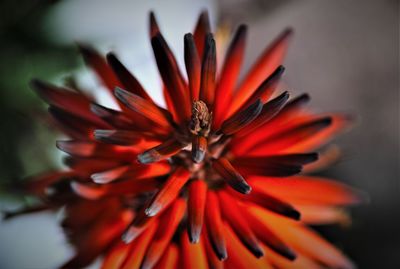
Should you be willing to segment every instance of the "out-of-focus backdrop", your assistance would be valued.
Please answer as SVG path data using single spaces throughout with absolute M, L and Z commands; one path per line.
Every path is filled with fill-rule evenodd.
M 338 0 L 334 1 L 322 0 L 259 0 L 145 1 L 123 0 L 113 1 L 101 0 L 4 0 L 0 5 L 0 209 L 10 209 L 33 202 L 27 198 L 15 196 L 5 190 L 5 186 L 17 182 L 27 176 L 60 166 L 61 155 L 55 149 L 54 142 L 58 135 L 44 121 L 45 106 L 28 87 L 29 79 L 36 77 L 59 83 L 74 75 L 83 88 L 94 89 L 99 86 L 91 73 L 85 69 L 74 44 L 78 41 L 92 44 L 103 52 L 114 50 L 156 98 L 160 96 L 160 84 L 148 39 L 147 18 L 149 9 L 155 11 L 167 39 L 182 64 L 183 60 L 183 34 L 192 30 L 198 13 L 208 8 L 214 26 L 218 24 L 236 26 L 240 23 L 249 24 L 249 36 L 244 69 L 248 68 L 265 46 L 286 26 L 292 26 L 296 32 L 286 62 L 285 84 L 290 91 L 296 93 L 308 92 L 312 97 L 312 108 L 322 111 L 349 111 L 358 116 L 358 123 L 352 131 L 334 141 L 343 148 L 343 160 L 323 173 L 366 191 L 370 195 L 371 203 L 352 209 L 353 222 L 350 227 L 324 227 L 318 229 L 340 247 L 362 268 L 400 268 L 400 260 L 396 257 L 400 252 L 400 244 L 398 238 L 400 224 L 399 205 L 400 188 L 399 155 L 399 2 L 395 0 Z M 57 217 L 48 212 L 0 222 L 0 268 L 55 268 L 72 254 L 57 225 Z

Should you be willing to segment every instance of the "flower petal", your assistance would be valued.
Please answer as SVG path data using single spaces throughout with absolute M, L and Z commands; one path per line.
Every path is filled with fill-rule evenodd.
M 202 62 L 201 73 L 200 94 L 200 99 L 206 103 L 208 107 L 212 107 L 214 102 L 215 85 L 216 69 L 216 52 L 215 41 L 212 34 L 210 33 L 206 35 L 204 52 Z
M 190 174 L 187 170 L 182 167 L 178 167 L 169 177 L 156 195 L 155 195 L 150 204 L 145 211 L 145 214 L 149 216 L 154 216 L 158 214 L 161 210 L 164 207 L 172 201 L 178 196 L 179 192 L 185 183 L 189 180 Z
M 227 253 L 224 234 L 222 229 L 224 229 L 221 214 L 218 197 L 214 191 L 208 191 L 207 194 L 206 206 L 205 215 L 206 226 L 207 226 L 208 237 L 213 249 L 219 260 L 225 260 L 227 257 Z
M 147 164 L 160 161 L 174 155 L 183 149 L 186 145 L 172 138 L 172 139 L 167 140 L 161 144 L 157 146 L 147 150 L 144 152 L 138 155 L 138 161 L 143 164 Z
M 188 77 L 190 93 L 191 93 L 191 98 L 192 102 L 199 99 L 200 86 L 201 68 L 201 64 L 193 36 L 193 35 L 189 33 L 184 36 L 184 46 L 185 64 Z
M 227 159 L 222 157 L 213 161 L 212 164 L 213 169 L 234 189 L 239 192 L 245 194 L 247 194 L 251 192 L 251 188 L 245 180 L 235 169 Z
M 215 94 L 214 119 L 214 124 L 215 128 L 219 128 L 225 117 L 226 112 L 229 105 L 232 99 L 233 91 L 236 85 L 243 59 L 245 48 L 245 42 L 247 35 L 247 25 L 240 25 L 236 31 L 236 32 L 227 51 L 225 59 L 219 79 Z
M 230 135 L 235 133 L 239 131 L 249 124 L 254 120 L 255 120 L 262 110 L 263 106 L 263 105 L 260 99 L 256 101 L 247 107 L 247 108 L 240 111 L 229 118 L 223 122 L 221 128 L 221 132 L 227 135 Z
M 256 237 L 250 227 L 246 219 L 242 218 L 241 212 L 244 210 L 237 204 L 236 199 L 224 191 L 220 191 L 218 194 L 219 199 L 222 213 L 227 221 L 234 231 L 240 240 L 245 246 L 254 256 L 258 258 L 263 257 L 264 253 Z
M 188 231 L 189 239 L 191 243 L 199 243 L 200 236 L 202 229 L 204 216 L 205 202 L 206 204 L 207 187 L 206 183 L 202 180 L 198 179 L 190 182 L 189 188 L 188 209 Z
M 266 77 L 270 76 L 275 69 L 281 64 L 286 53 L 287 48 L 289 39 L 292 33 L 292 29 L 286 29 L 263 53 L 261 57 L 258 58 L 258 60 L 252 67 L 235 93 L 234 97 L 228 113 L 228 116 L 232 115 L 235 111 L 237 111 L 242 104 L 246 102 L 261 83 Z

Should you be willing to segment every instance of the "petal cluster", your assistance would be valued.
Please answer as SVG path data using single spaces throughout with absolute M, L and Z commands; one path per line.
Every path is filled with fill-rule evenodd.
M 285 55 L 292 30 L 286 30 L 268 46 L 242 80 L 238 80 L 244 56 L 247 30 L 244 24 L 238 27 L 227 49 L 220 69 L 216 67 L 220 56 L 205 11 L 200 16 L 194 31 L 184 36 L 184 57 L 187 76 L 182 73 L 172 51 L 163 37 L 154 15 L 150 13 L 150 36 L 155 58 L 163 84 L 163 92 L 167 108 L 160 107 L 151 97 L 136 78 L 112 52 L 104 57 L 85 44 L 79 47 L 85 61 L 111 93 L 120 106 L 119 111 L 100 105 L 94 98 L 73 85 L 59 87 L 38 80 L 32 81 L 32 87 L 48 104 L 52 122 L 70 139 L 57 142 L 57 147 L 68 154 L 65 160 L 68 170 L 50 172 L 36 177 L 20 188 L 43 199 L 43 204 L 7 216 L 47 209 L 65 208 L 65 217 L 61 223 L 76 251 L 75 256 L 64 264 L 64 268 L 76 268 L 86 266 L 100 256 L 104 257 L 101 268 L 353 268 L 352 263 L 337 249 L 309 228 L 308 224 L 346 223 L 350 220 L 341 207 L 360 202 L 362 197 L 354 190 L 333 180 L 306 175 L 325 167 L 336 160 L 338 153 L 337 148 L 328 147 L 317 153 L 330 139 L 345 129 L 350 122 L 349 116 L 342 114 L 314 114 L 304 108 L 310 97 L 305 94 L 290 98 L 288 92 L 275 93 L 285 69 L 281 64 Z

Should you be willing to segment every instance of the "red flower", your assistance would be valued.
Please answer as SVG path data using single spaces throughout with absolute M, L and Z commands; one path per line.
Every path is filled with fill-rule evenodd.
M 227 51 L 221 70 L 217 70 L 215 41 L 210 31 L 207 15 L 203 12 L 193 34 L 186 34 L 184 40 L 187 77 L 186 81 L 152 14 L 150 18 L 151 43 L 164 86 L 164 94 L 168 109 L 162 108 L 155 103 L 138 81 L 111 52 L 105 59 L 94 50 L 86 46 L 79 46 L 86 62 L 115 97 L 122 109 L 114 110 L 100 105 L 90 96 L 76 89 L 65 89 L 37 81 L 32 84 L 37 93 L 50 105 L 49 111 L 55 123 L 71 140 L 57 142 L 57 148 L 69 154 L 65 162 L 69 169 L 46 174 L 25 186 L 25 190 L 44 198 L 45 205 L 37 209 L 65 207 L 65 219 L 61 222 L 71 242 L 76 247 L 76 255 L 63 266 L 70 269 L 85 266 L 99 256 L 104 254 L 103 268 L 319 268 L 352 268 L 351 262 L 338 250 L 306 226 L 308 224 L 321 224 L 346 221 L 347 217 L 340 207 L 359 202 L 360 198 L 352 189 L 331 180 L 304 175 L 329 165 L 337 152 L 336 148 L 329 148 L 319 156 L 314 152 L 348 125 L 350 117 L 340 114 L 314 114 L 303 108 L 310 98 L 306 94 L 290 99 L 287 91 L 275 96 L 274 92 L 284 71 L 281 65 L 292 31 L 286 30 L 266 49 L 239 84 L 238 77 L 243 58 L 247 28 L 243 25 L 238 28 Z

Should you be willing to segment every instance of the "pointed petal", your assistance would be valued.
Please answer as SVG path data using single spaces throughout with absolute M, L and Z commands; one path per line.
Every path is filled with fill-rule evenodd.
M 246 102 L 265 78 L 271 75 L 274 70 L 281 64 L 286 53 L 288 42 L 292 32 L 291 29 L 287 29 L 265 50 L 259 60 L 255 63 L 246 76 L 236 92 L 232 101 L 233 101 L 228 112 L 228 116 L 232 115 L 242 104 Z
M 214 102 L 215 87 L 216 65 L 216 52 L 215 41 L 212 34 L 210 32 L 206 37 L 205 42 L 205 46 L 204 53 L 202 61 L 201 73 L 200 96 L 200 100 L 204 101 L 208 106 L 208 107 L 212 107 Z
M 51 105 L 55 106 L 75 115 L 96 123 L 100 125 L 104 125 L 105 123 L 90 111 L 90 105 L 91 101 L 86 97 L 82 95 L 72 91 L 62 88 L 43 82 L 39 80 L 31 80 L 31 86 L 40 97 L 47 103 Z
M 224 119 L 228 108 L 231 102 L 234 89 L 236 85 L 240 71 L 244 54 L 245 48 L 245 42 L 247 35 L 247 25 L 240 25 L 236 31 L 236 32 L 227 51 L 225 59 L 219 79 L 215 94 L 214 119 L 214 124 L 215 128 L 219 128 Z
M 322 205 L 338 205 L 336 206 L 351 204 L 356 204 L 361 202 L 365 202 L 369 199 L 366 195 L 358 190 L 351 188 L 342 183 L 322 177 L 300 176 L 294 176 L 287 180 L 289 180 L 288 184 L 283 184 L 278 180 L 271 178 L 255 178 L 251 180 L 254 188 L 260 191 L 269 193 L 280 199 L 284 199 L 291 203 Z
M 207 140 L 205 137 L 201 136 L 193 136 L 192 145 L 192 160 L 197 163 L 201 163 L 203 160 L 205 156 L 207 149 Z
M 239 192 L 245 194 L 247 194 L 251 192 L 251 188 L 245 180 L 235 169 L 231 164 L 226 158 L 220 158 L 213 161 L 212 164 L 213 169 L 234 189 Z
M 224 229 L 221 214 L 218 198 L 214 191 L 208 191 L 207 194 L 206 206 L 205 215 L 205 220 L 207 228 L 208 236 L 213 249 L 219 260 L 224 260 L 228 257 L 226 247 L 224 235 L 223 230 Z
M 98 76 L 102 81 L 107 88 L 111 91 L 116 87 L 121 85 L 118 79 L 112 70 L 108 65 L 106 59 L 101 55 L 93 48 L 87 45 L 82 44 L 78 44 L 78 47 L 83 57 L 86 64 L 95 71 Z
M 247 107 L 247 108 L 240 111 L 231 117 L 224 121 L 221 127 L 221 132 L 227 135 L 230 135 L 235 133 L 239 131 L 249 124 L 254 120 L 255 120 L 262 110 L 263 106 L 261 100 L 258 99 L 257 101 Z
M 221 210 L 225 218 L 236 234 L 240 240 L 245 246 L 255 257 L 259 258 L 264 255 L 263 251 L 259 244 L 257 239 L 250 227 L 246 219 L 241 216 L 243 210 L 233 197 L 224 191 L 219 191 L 218 195 L 221 207 Z
M 150 224 L 147 228 L 132 244 L 132 246 L 128 255 L 124 262 L 120 268 L 123 269 L 140 269 L 140 266 L 146 252 L 156 232 L 159 225 L 158 224 L 158 220 L 156 220 Z
M 280 152 L 287 148 L 292 147 L 298 143 L 315 136 L 320 132 L 332 124 L 332 117 L 323 117 L 325 118 L 312 119 L 306 122 L 301 123 L 296 125 L 292 125 L 285 129 L 273 134 L 265 139 L 262 143 L 256 145 L 249 149 L 249 153 L 252 155 L 262 155 Z
M 139 113 L 149 119 L 163 127 L 167 129 L 170 128 L 170 123 L 166 118 L 164 114 L 157 106 L 135 94 L 131 93 L 120 88 L 115 88 L 115 94 L 117 98 L 129 108 L 138 113 Z
M 152 139 L 155 144 L 159 140 L 148 138 L 151 134 L 148 134 L 143 132 L 139 132 L 124 130 L 106 130 L 98 129 L 94 131 L 94 137 L 95 139 L 104 143 L 128 146 L 126 145 L 133 145 L 138 144 L 143 141 L 144 141 L 145 136 L 147 141 L 152 141 Z
M 296 260 L 296 255 L 293 250 L 270 229 L 270 228 L 257 218 L 247 212 L 247 210 L 243 210 L 244 213 L 244 217 L 248 222 L 252 230 L 258 239 L 274 251 L 283 257 L 291 261 Z M 269 251 L 266 251 L 266 255 L 267 253 Z
M 350 269 L 355 268 L 351 261 L 332 245 L 321 237 L 315 232 L 297 222 L 297 223 L 280 217 L 260 208 L 253 207 L 248 210 L 249 212 L 269 226 L 270 229 L 296 250 L 300 253 L 317 261 L 330 268 L 343 268 Z
M 196 244 L 190 244 L 188 236 L 186 233 L 182 233 L 180 240 L 182 262 L 183 268 L 187 268 L 188 269 L 192 268 L 201 269 L 208 269 L 207 257 L 205 251 L 203 242 L 201 241 Z
M 303 165 L 316 161 L 318 158 L 318 154 L 314 153 L 307 153 L 305 154 L 288 154 L 271 156 L 255 157 L 240 157 L 235 159 L 233 163 L 240 173 L 247 175 L 258 175 L 276 177 L 284 177 L 293 175 L 301 172 Z
M 150 39 L 159 33 L 160 33 L 160 31 L 155 15 L 153 11 L 151 11 L 149 17 L 149 27 Z
M 141 269 L 149 269 L 153 267 L 160 259 L 170 243 L 171 239 L 183 217 L 186 207 L 186 203 L 183 199 L 179 198 L 173 204 L 163 215 L 160 220 L 160 225 L 148 249 L 141 265 Z
M 177 112 L 178 119 L 177 120 L 178 122 L 182 122 L 186 120 L 189 120 L 191 115 L 190 100 L 189 94 L 187 90 L 187 86 L 180 71 L 177 63 L 174 56 L 168 46 L 161 34 L 160 33 L 153 37 L 151 41 L 154 53 L 159 71 L 165 85 L 168 90 L 169 96 L 174 108 Z
M 285 92 L 280 95 L 272 100 L 263 105 L 262 109 L 260 113 L 254 121 L 253 121 L 243 129 L 239 131 L 235 136 L 242 137 L 252 133 L 255 130 L 267 122 L 275 117 L 281 110 L 283 108 L 289 97 L 289 93 Z
M 185 183 L 189 180 L 190 174 L 187 170 L 182 167 L 179 167 L 173 172 L 164 184 L 160 190 L 155 196 L 152 200 L 150 204 L 145 211 L 145 214 L 149 216 L 154 216 L 158 214 L 164 206 L 168 204 L 172 201 L 178 196 L 179 192 Z
M 127 245 L 122 242 L 119 242 L 118 244 L 111 249 L 111 251 L 107 252 L 105 256 L 101 265 L 101 269 L 109 269 L 120 268 L 125 259 L 128 254 L 130 249 L 130 245 Z
M 278 84 L 285 70 L 285 68 L 281 65 L 276 68 L 274 72 L 263 81 L 256 90 L 251 96 L 245 103 L 245 106 L 252 103 L 257 99 L 261 99 L 262 103 L 264 104 L 268 101 L 271 96 L 275 91 Z
M 193 35 L 189 33 L 184 36 L 184 46 L 185 64 L 188 77 L 189 84 L 189 88 L 191 93 L 191 98 L 192 102 L 199 99 L 200 85 L 201 64 L 200 60 L 194 40 Z
M 251 194 L 247 195 L 243 195 L 236 192 L 231 191 L 231 194 L 240 199 L 257 204 L 258 205 L 271 211 L 295 220 L 300 220 L 300 212 L 294 208 L 291 204 L 287 203 L 286 200 L 277 198 L 264 191 L 254 189 Z
M 186 146 L 174 139 L 169 139 L 161 144 L 142 153 L 138 155 L 138 161 L 143 164 L 147 164 L 160 161 L 174 155 L 180 151 Z
M 164 253 L 162 257 L 159 261 L 154 268 L 155 269 L 177 268 L 178 267 L 179 255 L 179 251 L 177 246 L 175 245 L 177 244 L 170 244 Z
M 226 268 L 244 269 L 251 268 L 259 268 L 272 269 L 267 260 L 262 258 L 260 259 L 255 258 L 253 254 L 248 251 L 240 241 L 238 237 L 235 234 L 233 230 L 229 225 L 224 225 L 224 232 L 226 237 L 229 257 L 226 261 Z
M 204 216 L 205 202 L 206 204 L 207 187 L 206 183 L 202 180 L 198 179 L 190 182 L 189 188 L 188 209 L 188 231 L 189 239 L 191 243 L 198 243 L 200 239 L 200 235 L 202 230 Z
M 204 41 L 207 34 L 211 32 L 211 30 L 208 12 L 205 9 L 200 15 L 197 22 L 194 32 L 194 38 L 198 52 L 200 56 L 203 55 L 204 49 Z
M 155 104 L 154 103 L 150 96 L 147 93 L 140 83 L 119 60 L 116 56 L 116 55 L 112 53 L 108 53 L 107 56 L 107 60 L 112 69 L 117 77 L 121 81 L 123 88 L 132 93 L 137 95 L 151 103 Z
M 209 267 L 209 268 L 216 269 L 223 269 L 224 267 L 224 262 L 218 258 L 218 257 L 214 251 L 211 243 L 209 239 L 209 237 L 206 226 L 204 226 L 204 227 L 201 239 L 204 242 L 204 246 L 206 251 Z

